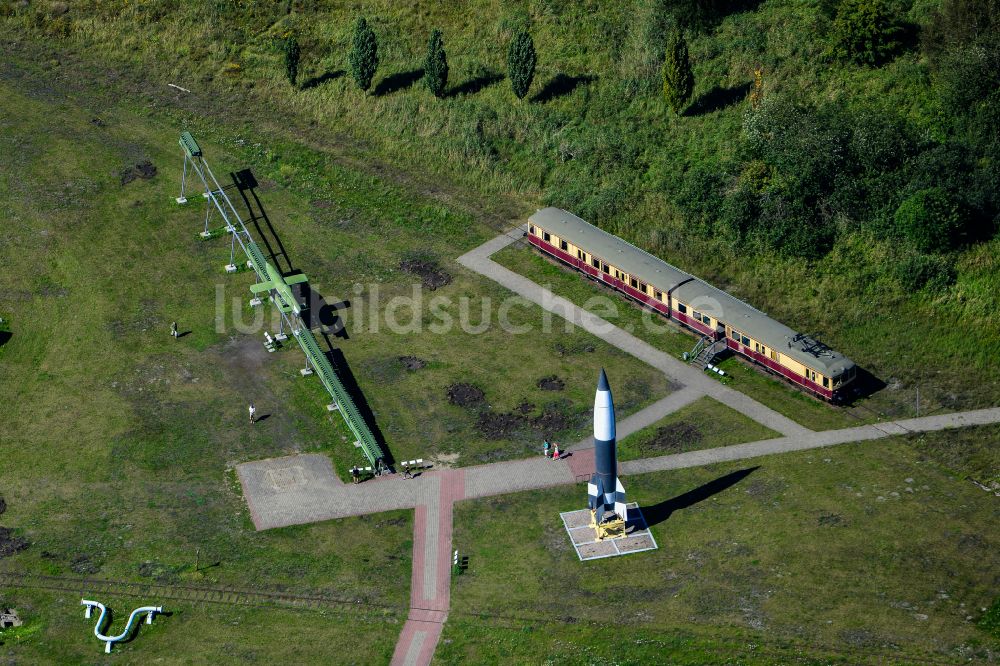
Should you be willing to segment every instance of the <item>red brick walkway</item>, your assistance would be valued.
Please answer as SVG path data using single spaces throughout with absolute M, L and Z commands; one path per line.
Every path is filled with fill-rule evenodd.
M 450 603 L 450 578 L 452 559 L 453 504 L 465 497 L 465 472 L 461 469 L 429 473 L 438 479 L 438 492 L 428 492 L 424 501 L 415 508 L 410 613 L 399 638 L 391 663 L 395 666 L 422 666 L 430 663 L 437 645 Z

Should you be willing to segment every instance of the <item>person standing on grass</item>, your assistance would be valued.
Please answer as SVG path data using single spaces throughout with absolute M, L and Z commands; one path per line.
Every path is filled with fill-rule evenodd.
M 171 323 L 171 333 L 172 337 L 176 340 L 179 337 L 177 324 L 176 320 Z
M 249 413 L 250 424 L 255 424 L 255 415 L 256 411 L 255 406 L 253 402 L 251 402 L 248 409 Z

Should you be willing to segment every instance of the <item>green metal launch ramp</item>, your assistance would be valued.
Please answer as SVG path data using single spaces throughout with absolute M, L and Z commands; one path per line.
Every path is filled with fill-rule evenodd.
M 368 460 L 378 469 L 380 464 L 384 464 L 384 455 L 372 432 L 340 380 L 325 354 L 321 351 L 315 338 L 308 328 L 302 327 L 293 333 L 309 362 L 316 371 L 322 383 L 333 399 L 348 426 L 356 438 L 357 445 L 361 448 Z
M 356 439 L 355 445 L 361 449 L 376 474 L 389 470 L 385 453 L 325 354 L 301 316 L 303 308 L 291 290 L 292 285 L 308 282 L 305 275 L 283 276 L 279 270 L 269 262 L 250 234 L 228 196 L 218 182 L 204 158 L 201 148 L 190 132 L 182 132 L 179 143 L 184 152 L 184 165 L 182 175 L 181 196 L 177 198 L 177 203 L 186 203 L 185 190 L 189 168 L 198 175 L 205 188 L 204 197 L 208 201 L 203 238 L 210 238 L 214 235 L 209 229 L 209 221 L 214 210 L 220 214 L 224 222 L 224 231 L 232 235 L 231 256 L 227 271 L 235 272 L 236 245 L 242 249 L 247 258 L 246 266 L 254 271 L 258 281 L 250 289 L 255 297 L 251 304 L 260 304 L 265 294 L 276 305 L 281 317 L 281 330 L 277 339 L 283 339 L 286 323 L 306 357 L 307 367 L 315 371 L 332 399 L 331 409 L 339 411 Z

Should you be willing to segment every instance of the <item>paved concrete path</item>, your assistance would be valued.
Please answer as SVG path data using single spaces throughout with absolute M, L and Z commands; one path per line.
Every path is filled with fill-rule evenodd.
M 501 266 L 490 259 L 491 255 L 519 240 L 523 229 L 515 233 L 501 235 L 458 258 L 460 264 L 497 282 L 520 296 L 565 319 L 664 373 L 677 384 L 699 391 L 737 410 L 754 420 L 786 436 L 796 436 L 811 432 L 806 428 L 749 397 L 720 383 L 700 370 L 652 346 L 620 328 L 561 297 L 557 296 L 528 279 Z
M 237 470 L 255 527 L 260 530 L 400 509 L 415 509 L 410 611 L 392 658 L 392 665 L 421 666 L 431 663 L 450 605 L 453 511 L 455 501 L 568 484 L 588 479 L 594 464 L 593 441 L 590 437 L 568 448 L 568 455 L 557 462 L 540 457 L 450 470 L 426 472 L 413 479 L 384 477 L 356 485 L 343 485 L 335 475 L 328 457 L 310 454 L 238 464 Z M 717 463 L 881 438 L 894 435 L 1000 422 L 1000 408 L 939 415 L 819 432 L 809 430 L 595 316 L 489 260 L 490 255 L 517 240 L 519 236 L 501 236 L 458 259 L 464 265 L 496 281 L 664 372 L 682 388 L 618 423 L 619 439 L 655 422 L 706 394 L 783 435 L 773 439 L 620 463 L 620 474 L 631 475 Z

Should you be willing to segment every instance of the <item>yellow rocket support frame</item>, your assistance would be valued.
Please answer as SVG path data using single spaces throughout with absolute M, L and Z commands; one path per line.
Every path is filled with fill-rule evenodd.
M 607 539 L 614 539 L 626 536 L 626 528 L 625 521 L 619 517 L 599 524 L 596 519 L 596 511 L 591 508 L 591 518 L 590 527 L 594 528 L 595 532 L 595 537 L 597 541 L 603 541 Z

